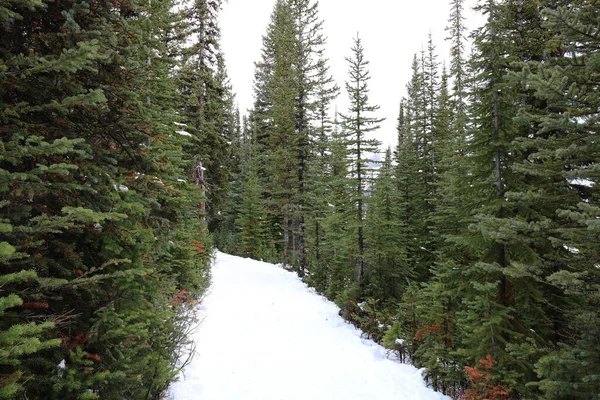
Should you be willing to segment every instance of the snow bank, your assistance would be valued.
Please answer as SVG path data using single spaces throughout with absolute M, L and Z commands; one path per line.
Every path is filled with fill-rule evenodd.
M 416 368 L 388 360 L 385 349 L 369 340 L 361 339 L 359 331 L 342 320 L 335 305 L 305 286 L 296 275 L 273 265 L 218 253 L 213 272 L 213 286 L 201 309 L 205 317 L 194 337 L 197 355 L 180 376 L 180 381 L 172 385 L 168 398 L 174 400 L 202 399 L 207 400 L 364 400 L 372 399 L 385 400 L 399 399 L 418 400 L 450 399 L 427 388 Z

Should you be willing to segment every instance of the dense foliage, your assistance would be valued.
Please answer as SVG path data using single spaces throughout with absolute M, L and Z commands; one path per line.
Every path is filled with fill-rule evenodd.
M 423 51 L 412 59 L 412 74 L 398 116 L 398 144 L 377 166 L 373 159 L 378 150 L 371 133 L 380 121 L 368 96 L 368 63 L 359 38 L 351 49 L 346 87 L 351 108 L 332 117 L 330 106 L 337 93 L 324 67 L 319 75 L 313 65 L 324 66 L 316 2 L 279 0 L 275 6 L 255 75 L 255 104 L 245 130 L 243 183 L 230 196 L 238 202 L 235 231 L 241 245 L 229 248 L 247 256 L 282 261 L 301 272 L 307 282 L 342 306 L 341 314 L 400 358 L 425 368 L 425 376 L 433 387 L 459 399 L 544 398 L 548 399 L 599 398 L 600 274 L 598 186 L 600 58 L 599 3 L 595 0 L 548 2 L 541 0 L 481 0 L 477 8 L 488 21 L 471 35 L 474 49 L 468 58 L 462 0 L 451 0 L 447 32 L 451 48 L 449 68 L 441 67 L 431 35 Z M 303 42 L 306 26 L 299 15 L 310 15 L 315 48 Z
M 230 110 L 223 69 L 188 71 L 187 37 L 210 19 L 204 15 L 206 3 L 199 1 L 184 8 L 172 1 L 9 1 L 0 3 L 0 398 L 89 399 L 157 399 L 175 376 L 190 346 L 188 333 L 194 318 L 192 308 L 208 285 L 211 246 L 201 205 L 205 200 L 195 183 L 188 150 L 209 140 L 213 132 L 181 131 L 182 123 L 196 123 L 179 83 L 210 78 L 218 88 L 207 94 L 212 108 L 202 116 L 219 126 L 226 126 L 224 112 Z M 211 155 L 199 153 L 208 167 L 212 165 Z
M 220 46 L 219 0 L 85 0 L 0 0 L 0 398 L 157 399 L 177 373 L 176 361 L 187 353 L 193 308 L 208 285 L 212 240 L 223 251 L 283 263 L 340 306 L 342 315 L 400 359 L 424 368 L 426 380 L 435 388 L 458 399 L 600 399 L 600 214 L 599 199 L 600 115 L 600 5 L 599 1 L 480 0 L 477 8 L 488 20 L 471 34 L 473 49 L 467 58 L 463 0 L 450 0 L 448 33 L 451 49 L 448 68 L 442 66 L 431 34 L 421 52 L 412 56 L 412 75 L 399 106 L 396 147 L 381 154 L 373 135 L 381 121 L 376 100 L 369 97 L 368 53 L 357 36 L 349 52 L 346 85 L 349 109 L 331 112 L 340 91 L 330 73 L 316 0 L 276 0 L 256 67 L 253 108 L 240 122 Z

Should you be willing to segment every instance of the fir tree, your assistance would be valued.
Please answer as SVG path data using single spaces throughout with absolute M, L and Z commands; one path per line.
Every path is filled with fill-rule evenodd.
M 260 174 L 268 211 L 268 224 L 277 248 L 285 262 L 298 268 L 299 274 L 304 274 L 307 266 L 307 240 L 306 221 L 310 218 L 311 208 L 308 203 L 311 172 L 311 157 L 316 155 L 314 132 L 320 118 L 318 108 L 329 102 L 326 86 L 331 84 L 332 80 L 327 74 L 326 60 L 322 55 L 325 40 L 321 34 L 322 24 L 318 18 L 317 4 L 307 0 L 284 0 L 276 2 L 267 32 L 263 39 L 262 61 L 256 64 L 255 85 L 255 105 L 251 113 L 252 125 L 255 130 L 264 167 Z
M 325 247 L 324 243 L 327 239 L 327 233 L 325 229 L 325 222 L 330 211 L 330 190 L 333 169 L 332 165 L 333 155 L 331 150 L 333 126 L 335 124 L 331 121 L 330 110 L 331 103 L 339 93 L 339 89 L 329 74 L 329 69 L 325 61 L 321 60 L 318 66 L 318 75 L 314 116 L 316 123 L 311 139 L 313 149 L 307 167 L 307 195 L 306 246 L 306 251 L 309 262 L 311 278 L 309 282 L 322 292 L 326 291 L 327 281 L 327 266 L 328 260 L 325 256 Z
M 369 287 L 368 294 L 380 300 L 397 299 L 401 298 L 405 286 L 411 276 L 406 260 L 406 240 L 402 210 L 399 206 L 402 202 L 402 193 L 398 190 L 393 168 L 391 149 L 387 149 L 384 160 L 379 168 L 370 197 L 366 220 L 366 241 L 368 245 L 369 263 L 369 268 L 366 273 Z
M 355 282 L 354 273 L 354 267 L 350 261 L 354 246 L 354 238 L 351 227 L 354 218 L 353 189 L 348 172 L 351 167 L 351 160 L 349 156 L 349 140 L 347 136 L 341 129 L 336 116 L 329 146 L 329 169 L 326 182 L 327 197 L 325 197 L 328 209 L 324 221 L 325 239 L 322 244 L 325 261 L 325 276 L 326 280 L 322 285 L 327 296 L 332 299 L 340 299 L 345 290 L 353 286 Z M 342 299 L 338 302 L 342 304 L 346 301 Z
M 240 203 L 237 210 L 236 226 L 240 231 L 240 255 L 247 256 L 257 259 L 264 258 L 269 259 L 275 255 L 268 253 L 269 246 L 266 223 L 266 211 L 262 199 L 260 181 L 258 175 L 259 170 L 257 144 L 255 138 L 247 138 L 242 145 L 242 158 L 240 176 Z
M 340 114 L 342 131 L 347 139 L 348 155 L 352 161 L 349 172 L 352 191 L 352 202 L 355 206 L 355 215 L 351 228 L 351 235 L 355 237 L 355 242 L 353 254 L 353 261 L 356 265 L 356 281 L 360 288 L 364 284 L 365 246 L 365 211 L 368 202 L 366 192 L 369 186 L 370 175 L 374 161 L 368 156 L 378 151 L 379 142 L 367 136 L 379 128 L 379 123 L 384 120 L 370 115 L 378 110 L 379 106 L 370 104 L 368 95 L 369 91 L 368 84 L 370 77 L 367 67 L 369 63 L 364 56 L 364 49 L 358 34 L 352 49 L 352 56 L 346 59 L 349 65 L 349 79 L 345 85 L 350 101 L 350 105 L 347 114 Z
M 403 200 L 401 204 L 404 221 L 408 265 L 412 267 L 413 275 L 419 281 L 425 280 L 432 262 L 430 230 L 428 228 L 428 213 L 432 205 L 432 160 L 430 150 L 431 132 L 427 133 L 426 128 L 423 124 L 427 117 L 428 112 L 426 108 L 424 77 L 422 72 L 423 68 L 416 55 L 413 57 L 411 81 L 407 84 L 407 92 L 408 98 L 403 101 L 398 123 L 398 145 L 396 152 L 398 190 L 403 194 Z
M 168 53 L 166 38 L 176 17 L 170 12 L 171 1 L 150 4 L 61 2 L 28 2 L 11 9 L 18 12 L 2 24 L 0 39 L 3 73 L 0 127 L 3 152 L 1 157 L 3 242 L 2 274 L 5 280 L 1 295 L 13 303 L 3 310 L 1 333 L 18 331 L 32 339 L 18 358 L 8 353 L 9 364 L 2 364 L 2 390 L 20 397 L 69 398 L 146 398 L 159 395 L 176 374 L 174 364 L 185 342 L 186 306 L 177 293 L 200 293 L 206 286 L 209 243 L 200 232 L 205 229 L 198 218 L 195 187 L 177 182 L 185 174 L 181 163 L 183 139 L 173 132 L 175 89 L 168 78 L 171 61 L 163 55 Z M 3 346 L 15 338 L 4 335 Z M 24 324 L 32 320 L 41 322 L 36 326 Z M 51 347 L 60 337 L 62 346 Z M 0 15 L 10 15 L 3 6 Z
M 511 28 L 520 25 L 519 20 L 513 16 L 511 4 L 501 4 L 490 1 L 482 6 L 490 19 L 480 32 L 475 43 L 478 51 L 476 85 L 473 94 L 473 121 L 477 129 L 472 141 L 468 142 L 471 178 L 467 180 L 472 194 L 465 203 L 470 205 L 465 210 L 475 219 L 462 239 L 474 259 L 461 273 L 470 282 L 465 289 L 464 309 L 457 313 L 457 322 L 464 334 L 459 352 L 471 366 L 490 355 L 496 363 L 492 373 L 496 383 L 526 395 L 533 395 L 524 383 L 533 379 L 533 365 L 548 329 L 548 311 L 542 307 L 543 287 L 537 284 L 544 260 L 553 258 L 555 253 L 550 244 L 547 233 L 551 223 L 551 215 L 544 215 L 546 208 L 534 206 L 536 196 L 531 191 L 529 195 L 519 194 L 541 186 L 540 182 L 521 173 L 514 166 L 521 162 L 523 155 L 515 146 L 518 141 L 530 134 L 527 127 L 519 124 L 515 117 L 520 109 L 535 107 L 536 99 L 525 94 L 520 84 L 511 80 L 507 73 L 519 61 L 525 62 L 538 56 L 541 49 L 510 37 Z M 537 10 L 529 18 L 535 24 Z
M 205 182 L 207 201 L 207 216 L 210 231 L 216 231 L 220 223 L 233 165 L 228 162 L 232 157 L 230 144 L 235 140 L 233 121 L 234 111 L 233 98 L 222 53 L 220 49 L 220 30 L 218 22 L 218 16 L 221 9 L 221 1 L 195 0 L 180 11 L 184 26 L 183 35 L 196 39 L 191 45 L 182 46 L 182 67 L 176 72 L 183 98 L 180 123 L 185 125 L 179 132 L 191 134 L 193 139 L 185 151 L 192 155 L 188 168 L 193 171 L 199 161 L 205 169 Z
M 464 140 L 464 136 L 466 132 L 467 116 L 467 82 L 468 78 L 465 51 L 465 44 L 466 40 L 465 36 L 466 30 L 464 12 L 464 0 L 451 0 L 451 9 L 449 19 L 449 25 L 446 29 L 450 35 L 446 38 L 451 42 L 449 77 L 453 80 L 452 91 L 452 98 L 455 108 L 455 117 L 452 126 L 458 140 Z
M 549 38 L 542 61 L 538 62 L 534 59 L 526 64 L 519 78 L 524 80 L 523 87 L 533 89 L 523 93 L 538 100 L 538 107 L 523 107 L 517 121 L 523 125 L 535 127 L 535 131 L 518 141 L 518 148 L 526 158 L 516 166 L 519 172 L 540 183 L 538 195 L 525 191 L 534 202 L 539 213 L 545 210 L 553 222 L 548 224 L 547 233 L 549 242 L 543 255 L 542 273 L 546 284 L 544 296 L 552 307 L 548 313 L 553 329 L 550 334 L 550 351 L 537 362 L 536 369 L 541 379 L 539 385 L 545 399 L 598 398 L 599 382 L 597 371 L 598 357 L 598 225 L 598 159 L 598 119 L 597 112 L 600 101 L 597 93 L 599 73 L 596 50 L 600 39 L 595 28 L 597 21 L 596 5 L 592 2 L 581 2 L 576 4 L 551 4 L 544 11 L 543 27 L 552 34 Z

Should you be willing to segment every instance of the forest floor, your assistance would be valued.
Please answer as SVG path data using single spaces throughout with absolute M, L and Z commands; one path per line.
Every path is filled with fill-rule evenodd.
M 200 307 L 201 322 L 193 337 L 197 354 L 170 389 L 168 398 L 172 400 L 200 399 L 205 400 L 389 400 L 393 399 L 420 400 L 440 400 L 448 398 L 426 387 L 420 373 L 416 368 L 388 359 L 386 350 L 372 341 L 361 338 L 361 332 L 340 317 L 337 306 L 306 286 L 295 274 L 274 265 L 217 253 L 210 291 Z

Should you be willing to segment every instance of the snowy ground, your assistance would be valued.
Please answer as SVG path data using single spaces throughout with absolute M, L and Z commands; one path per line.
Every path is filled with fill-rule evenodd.
M 425 387 L 417 368 L 386 359 L 386 350 L 369 340 L 361 339 L 360 332 L 339 317 L 337 307 L 308 288 L 293 274 L 273 265 L 218 253 L 213 272 L 213 286 L 202 307 L 205 317 L 194 338 L 197 344 L 197 355 L 170 390 L 169 399 L 174 400 L 343 400 L 422 400 L 449 399 Z

